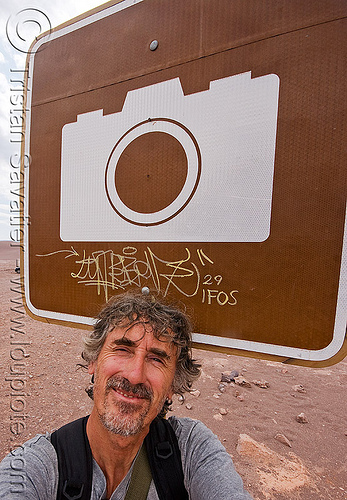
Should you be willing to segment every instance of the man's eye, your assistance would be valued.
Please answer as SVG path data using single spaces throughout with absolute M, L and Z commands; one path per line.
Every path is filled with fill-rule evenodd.
M 153 356 L 154 357 L 150 357 L 150 360 L 156 363 L 163 364 L 164 364 L 164 362 L 162 358 L 157 357 Z
M 127 353 L 130 351 L 127 348 L 123 347 L 116 347 L 114 350 L 115 352 L 120 353 Z

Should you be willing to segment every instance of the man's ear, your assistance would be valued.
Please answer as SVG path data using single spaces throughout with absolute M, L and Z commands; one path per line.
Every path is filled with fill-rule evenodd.
M 96 365 L 95 361 L 93 361 L 89 363 L 88 368 L 88 372 L 91 376 L 92 375 L 95 373 L 95 363 Z

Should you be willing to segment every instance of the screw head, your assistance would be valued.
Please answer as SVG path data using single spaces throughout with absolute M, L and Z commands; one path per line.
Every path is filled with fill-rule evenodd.
M 150 50 L 152 51 L 156 50 L 159 44 L 160 43 L 156 40 L 153 40 L 150 44 Z

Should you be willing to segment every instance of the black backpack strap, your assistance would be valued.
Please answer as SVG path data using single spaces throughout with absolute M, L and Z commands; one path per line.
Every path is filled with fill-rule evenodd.
M 91 495 L 93 463 L 92 455 L 86 431 L 87 416 L 74 421 L 64 426 L 52 433 L 51 438 L 51 442 L 57 452 L 59 477 L 57 500 L 90 500 Z
M 145 444 L 153 478 L 160 500 L 188 500 L 189 497 L 184 485 L 184 478 L 181 460 L 181 456 L 176 435 L 171 425 L 167 420 L 160 418 L 156 418 L 151 425 L 149 434 L 145 437 Z
M 60 428 L 51 434 L 51 441 L 57 453 L 58 461 L 59 478 L 57 500 L 90 500 L 92 487 L 93 461 L 92 455 L 86 432 L 86 424 L 89 417 L 83 417 Z M 181 456 L 176 435 L 170 423 L 166 419 L 156 418 L 151 425 L 149 434 L 145 437 L 145 444 L 152 475 L 160 500 L 188 500 L 188 495 L 184 485 L 184 478 L 181 460 Z

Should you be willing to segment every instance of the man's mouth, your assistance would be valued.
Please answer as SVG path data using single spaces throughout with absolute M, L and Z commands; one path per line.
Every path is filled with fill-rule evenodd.
M 126 393 L 117 388 L 113 388 L 114 391 L 119 394 L 126 398 L 131 399 L 144 399 L 143 397 L 133 394 Z
M 108 390 L 112 389 L 118 394 L 129 400 L 147 400 L 151 401 L 153 397 L 153 392 L 142 384 L 133 385 L 126 379 L 122 377 L 116 376 L 108 380 L 106 386 Z

